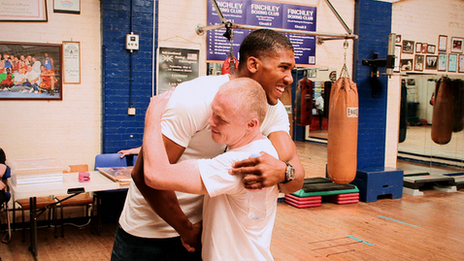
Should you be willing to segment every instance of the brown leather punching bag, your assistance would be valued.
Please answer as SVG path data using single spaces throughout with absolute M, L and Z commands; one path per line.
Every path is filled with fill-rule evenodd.
M 435 93 L 435 99 L 433 109 L 432 120 L 431 137 L 433 141 L 437 144 L 443 145 L 448 143 L 451 139 L 453 127 L 453 91 L 452 84 L 450 79 L 446 77 L 442 77 L 436 84 Z
M 294 116 L 295 124 L 302 126 L 306 126 L 311 124 L 312 120 L 312 105 L 313 98 L 312 100 L 313 94 L 313 82 L 305 77 L 305 78 L 299 80 L 295 94 L 295 112 Z
M 357 146 L 358 124 L 358 94 L 356 84 L 350 79 L 346 77 L 342 77 L 333 84 L 330 96 L 329 118 L 328 141 L 327 153 L 328 159 L 327 170 L 329 178 L 336 183 L 341 184 L 346 184 L 352 182 L 356 176 L 357 164 Z
M 460 79 L 454 79 L 453 81 L 452 79 L 453 91 L 453 132 L 459 132 L 463 130 L 464 130 L 464 81 Z

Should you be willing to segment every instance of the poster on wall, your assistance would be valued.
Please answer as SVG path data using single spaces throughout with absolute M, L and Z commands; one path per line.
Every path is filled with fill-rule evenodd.
M 47 11 L 46 0 L 20 0 L 22 1 L 14 0 L 0 0 L 0 21 L 13 21 L 36 22 L 47 22 Z
M 199 49 L 189 49 L 165 47 L 158 47 L 158 63 L 156 93 L 157 95 L 176 86 L 183 82 L 197 78 L 199 75 Z
M 80 84 L 81 80 L 80 65 L 80 42 L 73 42 L 63 41 L 63 69 L 64 75 L 63 79 L 65 84 Z
M 57 44 L 21 43 L 13 42 L 0 42 L 0 52 L 2 59 L 0 62 L 0 99 L 19 100 L 62 100 L 62 78 L 61 80 L 62 70 L 61 62 L 62 54 L 62 45 Z
M 316 31 L 316 7 L 309 6 L 251 0 L 228 0 L 226 1 L 217 1 L 218 5 L 226 19 L 237 24 L 275 28 L 309 31 Z M 310 64 L 314 65 L 316 62 L 316 36 L 291 34 L 285 33 L 292 43 L 295 50 L 295 60 L 296 64 Z M 230 42 L 223 36 L 225 29 L 211 30 L 207 32 L 207 61 L 223 61 L 228 57 L 230 50 Z M 233 49 L 234 54 L 237 58 L 240 45 L 244 38 L 252 31 L 234 28 Z M 207 12 L 207 25 L 213 25 L 222 23 L 212 3 L 208 1 Z

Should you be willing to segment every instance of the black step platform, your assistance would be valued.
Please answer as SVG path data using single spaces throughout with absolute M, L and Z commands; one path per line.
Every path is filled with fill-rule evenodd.
M 431 175 L 428 173 L 417 173 L 415 174 L 404 174 L 403 183 L 403 193 L 415 196 L 422 195 L 424 194 L 421 190 L 431 189 L 438 190 L 446 192 L 451 192 L 456 191 L 455 184 L 455 180 L 453 177 L 441 175 Z
M 457 190 L 464 188 L 464 172 L 461 172 L 457 173 L 451 173 L 443 174 L 443 176 L 451 177 L 455 180 L 454 181 L 453 185 L 456 186 Z

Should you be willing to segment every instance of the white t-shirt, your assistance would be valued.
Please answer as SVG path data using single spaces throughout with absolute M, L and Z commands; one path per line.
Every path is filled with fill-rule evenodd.
M 192 159 L 212 158 L 224 152 L 225 146 L 217 144 L 212 140 L 210 127 L 207 122 L 212 113 L 210 105 L 220 86 L 229 81 L 229 74 L 219 76 L 205 76 L 180 84 L 173 93 L 163 115 L 162 123 L 162 133 L 176 143 L 186 148 L 179 160 Z M 176 231 L 153 211 L 133 182 L 129 188 L 124 207 L 119 220 L 120 226 L 128 233 L 134 236 L 146 238 L 167 238 L 179 236 Z M 267 137 L 271 132 L 281 131 L 289 132 L 289 124 L 287 112 L 280 100 L 277 105 L 269 106 L 266 117 L 261 127 L 262 134 Z M 176 192 L 181 209 L 193 224 L 202 220 L 203 196 L 186 193 Z
M 316 100 L 315 105 L 318 110 L 324 110 L 324 100 L 322 96 L 319 96 Z
M 31 81 L 36 80 L 36 83 L 39 83 L 39 74 L 36 72 L 32 70 L 33 71 L 28 71 L 26 74 L 26 76 L 28 80 L 28 81 L 32 83 Z
M 276 185 L 265 189 L 266 195 L 266 216 L 260 220 L 250 219 L 247 214 L 248 207 L 247 198 L 247 191 L 244 187 L 240 176 L 228 174 L 228 170 L 233 162 L 248 158 L 251 154 L 265 151 L 278 159 L 277 152 L 270 141 L 266 138 L 251 143 L 237 149 L 231 150 L 212 159 L 204 159 L 197 161 L 203 182 L 208 192 L 204 199 L 203 218 L 202 258 L 206 261 L 221 260 L 273 260 L 270 248 L 272 233 L 276 215 L 276 203 L 278 195 L 278 189 Z

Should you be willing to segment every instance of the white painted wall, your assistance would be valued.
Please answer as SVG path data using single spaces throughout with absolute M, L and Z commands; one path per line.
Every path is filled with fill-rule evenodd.
M 101 135 L 101 50 L 100 15 L 100 0 L 81 0 L 81 15 L 53 13 L 53 1 L 47 1 L 48 7 L 48 23 L 1 22 L 2 41 L 33 43 L 43 43 L 60 44 L 64 41 L 79 41 L 81 49 L 81 84 L 63 84 L 63 101 L 5 100 L 0 100 L 0 146 L 6 151 L 8 159 L 37 158 L 57 158 L 67 165 L 78 164 L 87 164 L 93 169 L 95 155 L 100 153 Z
M 401 35 L 402 40 L 408 40 L 436 45 L 436 55 L 438 50 L 438 41 L 439 35 L 448 35 L 448 53 L 450 53 L 449 49 L 451 37 L 459 37 L 464 38 L 464 1 L 460 0 L 442 0 L 438 1 L 416 0 L 401 0 L 399 1 L 394 1 L 392 11 L 392 32 Z M 393 76 L 389 81 L 389 85 L 388 89 L 389 93 L 387 115 L 386 166 L 392 167 L 396 166 L 396 161 L 398 145 L 398 127 L 401 78 L 398 76 Z M 423 73 L 436 73 L 438 78 L 443 74 L 447 74 L 451 77 L 464 76 L 462 73 L 440 72 L 436 70 L 424 70 Z M 413 58 L 413 54 L 401 54 L 403 59 Z

